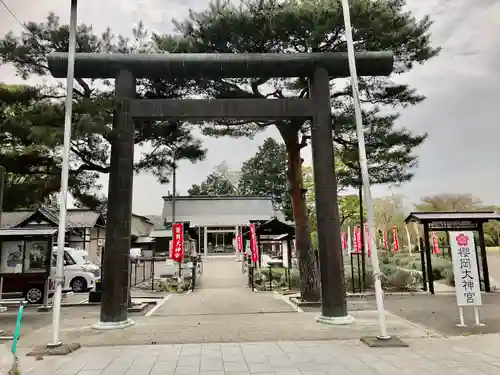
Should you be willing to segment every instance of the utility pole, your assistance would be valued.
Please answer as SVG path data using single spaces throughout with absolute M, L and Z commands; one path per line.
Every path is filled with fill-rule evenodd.
M 375 280 L 375 293 L 379 324 L 380 333 L 374 341 L 367 337 L 365 341 L 369 346 L 382 346 L 391 344 L 391 337 L 387 331 L 383 298 L 383 292 L 381 282 L 381 275 L 377 247 L 374 230 L 375 227 L 373 205 L 370 186 L 370 180 L 366 153 L 366 149 L 364 135 L 365 130 L 363 125 L 357 71 L 355 57 L 349 6 L 349 0 L 342 0 L 342 4 L 345 29 L 345 35 L 347 44 L 349 68 L 350 72 L 355 114 L 356 126 L 356 130 L 358 139 L 359 161 L 361 172 L 364 200 L 367 213 L 367 221 L 369 232 L 369 240 L 371 244 L 371 257 L 373 272 Z
M 69 35 L 68 64 L 66 82 L 65 119 L 64 124 L 64 137 L 62 159 L 59 223 L 58 230 L 58 242 L 56 266 L 56 275 L 55 280 L 56 286 L 53 301 L 52 341 L 47 345 L 48 348 L 54 348 L 62 345 L 59 338 L 60 328 L 60 315 L 61 309 L 62 291 L 64 280 L 64 249 L 67 219 L 68 181 L 69 176 L 70 150 L 72 123 L 73 88 L 74 80 L 74 66 L 76 50 L 76 35 L 77 13 L 77 0 L 71 0 L 71 5 Z
M 4 184 L 6 171 L 5 167 L 1 166 L 0 167 L 0 229 L 1 227 L 1 218 L 3 211 L 3 198 Z M 0 277 L 0 300 L 2 299 L 3 285 L 3 277 Z M 3 312 L 7 311 L 7 308 L 0 305 L 0 313 Z M 4 330 L 0 329 L 0 336 L 4 334 Z

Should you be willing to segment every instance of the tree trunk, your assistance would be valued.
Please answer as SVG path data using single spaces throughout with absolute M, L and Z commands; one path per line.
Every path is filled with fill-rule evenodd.
M 295 225 L 296 249 L 298 256 L 298 263 L 301 283 L 301 297 L 302 301 L 320 301 L 319 274 L 317 259 L 313 249 L 310 234 L 307 204 L 306 206 L 305 192 L 303 191 L 300 149 L 297 132 L 284 138 L 287 149 L 289 170 L 288 177 L 293 214 Z

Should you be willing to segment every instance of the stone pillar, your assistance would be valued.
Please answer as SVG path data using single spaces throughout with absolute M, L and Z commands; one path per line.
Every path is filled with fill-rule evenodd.
M 207 257 L 208 255 L 208 236 L 207 227 L 205 226 L 203 230 L 204 232 L 204 256 Z
M 315 109 L 311 129 L 311 137 L 315 190 L 315 199 L 317 215 L 317 228 L 321 282 L 322 311 L 318 321 L 329 324 L 348 324 L 353 322 L 352 318 L 348 316 L 344 280 L 344 272 L 340 232 L 340 223 L 337 196 L 336 197 L 337 185 L 334 163 L 329 78 L 327 71 L 322 68 L 318 68 L 310 80 L 310 96 Z
M 136 94 L 136 79 L 130 72 L 122 70 L 118 73 L 115 83 L 115 106 L 111 144 L 111 153 L 108 196 L 108 210 L 104 258 L 103 263 L 103 293 L 101 307 L 100 322 L 95 325 L 95 329 L 107 329 L 124 328 L 135 323 L 128 318 L 129 280 L 129 271 L 131 239 L 131 227 L 134 150 L 134 125 L 130 109 L 131 100 Z

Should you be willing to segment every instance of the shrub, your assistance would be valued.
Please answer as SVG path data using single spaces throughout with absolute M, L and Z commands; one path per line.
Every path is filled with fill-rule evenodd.
M 273 280 L 280 281 L 282 276 L 285 275 L 286 269 L 284 268 L 272 268 L 264 267 L 266 268 L 262 268 L 258 271 L 261 276 L 261 279 L 263 275 L 265 279 L 265 280 L 269 280 L 269 275 L 271 274 L 272 281 Z
M 454 275 L 453 268 L 451 267 L 444 270 L 444 278 L 446 282 L 446 284 L 454 287 L 455 285 Z
M 398 291 L 412 291 L 417 290 L 422 283 L 423 279 L 422 274 L 419 272 L 405 270 L 399 269 L 388 277 L 388 283 L 389 287 L 393 288 Z
M 448 270 L 452 269 L 452 263 L 451 261 L 447 259 L 434 256 L 432 258 L 432 272 L 434 280 L 438 280 L 445 279 L 448 272 Z
M 299 290 L 300 288 L 300 278 L 299 273 L 297 269 L 290 269 L 290 288 L 293 290 Z M 288 281 L 286 277 L 286 273 L 284 272 L 283 272 L 278 282 L 278 287 L 284 288 L 288 288 Z M 274 275 L 273 278 L 274 280 Z

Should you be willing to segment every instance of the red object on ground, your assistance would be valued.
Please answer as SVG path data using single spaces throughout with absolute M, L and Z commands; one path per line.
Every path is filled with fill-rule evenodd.
M 172 255 L 172 259 L 177 262 L 182 262 L 184 258 L 183 249 L 183 224 L 174 224 L 173 227 L 173 236 Z
M 398 252 L 399 248 L 399 243 L 397 234 L 397 230 L 396 225 L 393 225 L 393 244 L 394 252 Z
M 387 233 L 384 229 L 383 234 L 383 248 L 387 250 L 388 246 L 387 235 Z
M 254 224 L 250 224 L 250 245 L 251 249 L 252 263 L 257 263 L 258 254 L 257 253 L 257 242 L 255 230 L 255 226 Z

